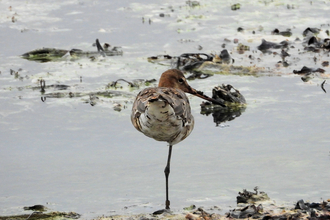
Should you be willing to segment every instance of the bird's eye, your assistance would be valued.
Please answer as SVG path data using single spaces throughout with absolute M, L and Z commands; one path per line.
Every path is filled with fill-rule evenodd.
M 178 81 L 181 85 L 184 81 L 181 77 L 179 80 L 178 78 Z

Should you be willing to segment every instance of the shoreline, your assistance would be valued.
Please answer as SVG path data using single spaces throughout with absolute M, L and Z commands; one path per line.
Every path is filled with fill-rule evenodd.
M 206 209 L 193 205 L 183 208 L 181 211 L 175 212 L 168 210 L 160 210 L 153 213 L 129 214 L 125 214 L 103 215 L 92 219 L 95 220 L 161 220 L 170 219 L 203 220 L 243 219 L 264 219 L 262 220 L 274 219 L 278 220 L 283 219 L 330 219 L 330 199 L 320 202 L 306 202 L 302 199 L 291 205 L 282 206 L 276 204 L 276 201 L 271 200 L 265 192 L 259 192 L 257 186 L 252 193 L 244 189 L 243 192 L 239 192 L 237 198 L 237 207 L 231 210 L 226 210 L 224 215 L 215 213 L 220 209 L 215 206 L 210 209 Z M 27 214 L 4 216 L 0 216 L 0 220 L 46 220 L 77 219 L 86 219 L 81 215 L 74 212 L 63 212 L 53 211 L 47 212 L 47 207 L 40 205 L 36 205 L 28 207 L 23 207 L 24 210 L 33 212 Z

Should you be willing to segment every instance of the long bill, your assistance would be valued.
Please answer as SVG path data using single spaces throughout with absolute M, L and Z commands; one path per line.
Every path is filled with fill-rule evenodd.
M 199 91 L 196 90 L 190 87 L 189 88 L 187 92 L 200 98 L 204 99 L 213 103 L 214 104 L 220 105 L 220 106 L 225 107 L 227 106 L 223 103 L 219 101 L 209 97 L 204 94 L 203 92 Z

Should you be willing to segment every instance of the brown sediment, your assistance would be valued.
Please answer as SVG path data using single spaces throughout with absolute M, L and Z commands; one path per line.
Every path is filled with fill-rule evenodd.
M 47 213 L 39 212 L 33 212 L 30 214 L 15 215 L 7 216 L 0 216 L 0 220 L 55 220 L 68 219 L 66 220 L 73 219 L 79 219 L 81 215 L 74 212 L 51 212 Z

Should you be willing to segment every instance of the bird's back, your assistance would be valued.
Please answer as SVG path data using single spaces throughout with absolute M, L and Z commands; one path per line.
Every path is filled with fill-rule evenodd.
M 193 129 L 194 121 L 191 111 L 188 98 L 184 92 L 178 89 L 163 87 L 156 87 L 154 88 L 146 88 L 139 93 L 133 105 L 131 120 L 135 128 L 147 136 L 159 141 L 165 141 L 173 145 L 185 139 L 190 134 Z

